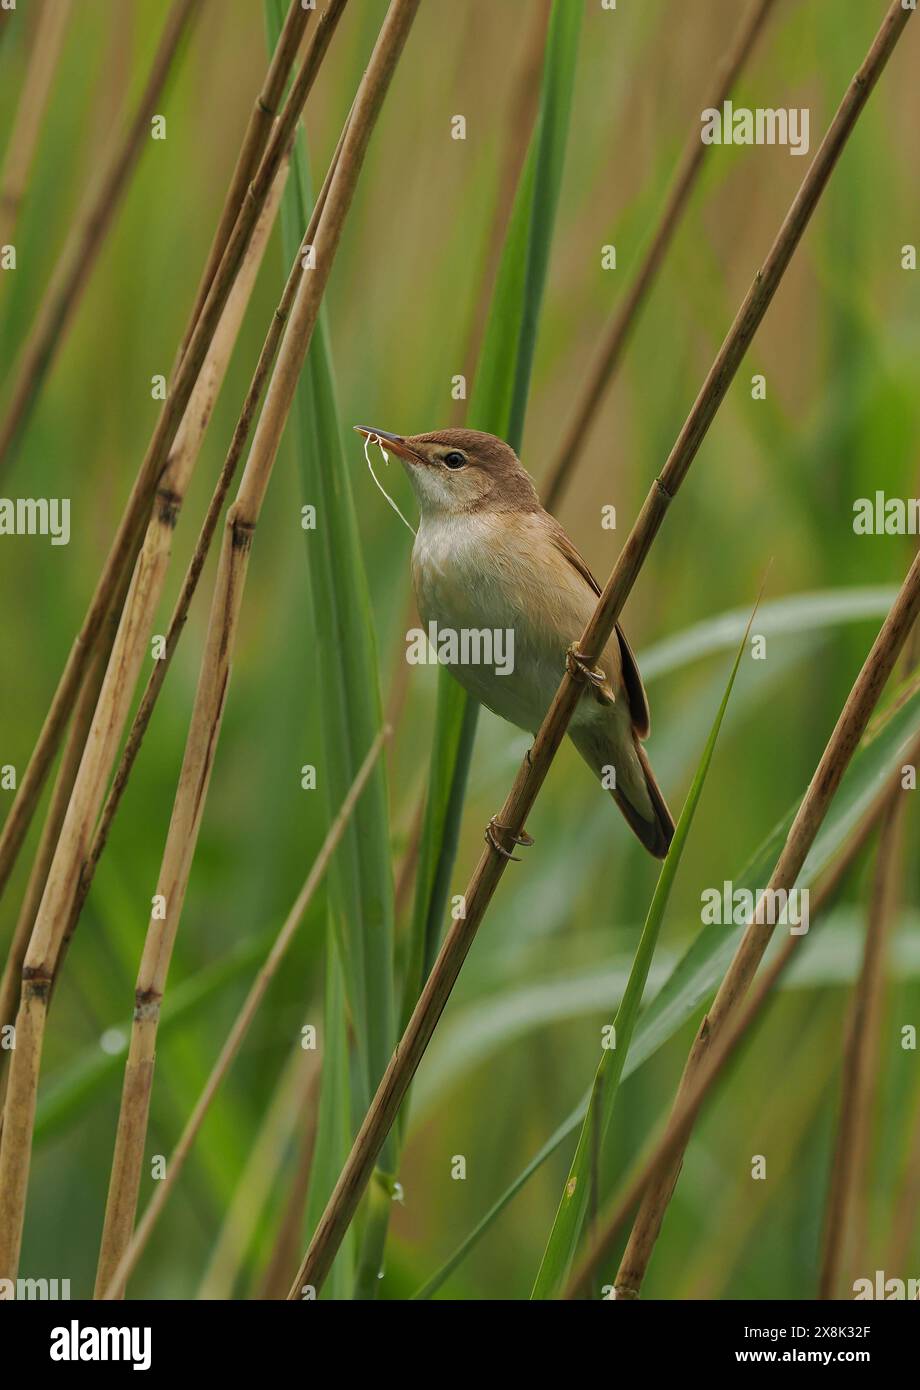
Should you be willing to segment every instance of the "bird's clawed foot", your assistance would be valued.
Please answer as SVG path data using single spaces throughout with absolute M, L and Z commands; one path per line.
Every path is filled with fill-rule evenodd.
M 513 833 L 511 827 L 503 824 L 493 816 L 490 820 L 485 832 L 485 839 L 498 853 L 508 860 L 514 862 L 520 862 L 519 857 L 516 856 L 501 843 L 497 833 L 500 832 L 510 837 L 514 845 L 522 847 L 531 847 L 535 841 L 523 830 L 518 834 Z
M 577 679 L 586 679 L 596 686 L 600 687 L 605 686 L 607 679 L 605 672 L 598 667 L 590 664 L 586 656 L 577 650 L 576 644 L 573 643 L 568 649 L 566 655 L 566 668 L 571 676 Z

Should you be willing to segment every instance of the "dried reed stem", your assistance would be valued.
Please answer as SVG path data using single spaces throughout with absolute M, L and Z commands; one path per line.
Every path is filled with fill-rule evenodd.
M 20 95 L 15 119 L 0 178 L 0 246 L 13 244 L 19 215 L 40 130 L 59 57 L 72 0 L 44 0 L 38 20 L 34 46 Z
M 85 285 L 149 133 L 149 126 L 188 24 L 200 8 L 200 0 L 174 0 L 144 91 L 126 132 L 111 155 L 96 188 L 78 217 L 60 256 L 14 370 L 13 381 L 6 413 L 0 426 L 0 472 L 8 464 L 62 338 L 70 316 Z
M 578 646 L 588 665 L 596 664 L 663 519 L 698 450 L 776 290 L 851 131 L 912 12 L 894 0 L 867 57 L 850 86 L 770 250 L 722 346 L 660 476 L 656 479 Z M 318 1290 L 327 1274 L 484 915 L 509 860 L 488 843 L 464 895 L 466 916 L 451 923 L 434 967 L 376 1093 L 288 1296 L 299 1299 L 306 1284 Z M 505 828 L 505 847 L 510 850 L 534 802 L 580 697 L 583 682 L 566 671 L 533 745 L 495 822 Z
M 601 1264 L 611 1255 L 620 1229 L 650 1184 L 665 1170 L 674 1156 L 685 1146 L 700 1109 L 777 984 L 802 937 L 791 935 L 768 969 L 758 978 L 736 1018 L 714 1043 L 686 1096 L 679 1097 L 668 1120 L 634 1165 L 621 1193 L 611 1203 L 611 1214 L 601 1218 L 582 1259 L 571 1276 L 563 1297 L 572 1298 L 584 1295 Z M 877 826 L 896 789 L 900 788 L 900 770 L 896 771 L 871 803 L 812 897 L 810 911 L 812 920 L 831 902 L 848 871 Z M 915 740 L 908 755 L 911 759 L 920 757 L 920 739 Z
M 784 846 L 710 1008 L 699 1029 L 684 1069 L 675 1106 L 680 1107 L 684 1095 L 692 1086 L 714 1040 L 736 1014 L 772 936 L 774 925 L 764 921 L 764 905 L 771 893 L 792 888 L 881 693 L 920 610 L 920 555 L 916 558 L 854 684 L 791 827 Z M 681 1147 L 672 1164 L 647 1190 L 634 1223 L 616 1279 L 618 1297 L 637 1298 L 657 1236 L 680 1169 Z
M 283 160 L 287 156 L 300 115 L 346 0 L 330 0 L 330 5 L 317 22 L 310 45 L 253 181 L 249 186 L 231 235 L 152 437 L 85 618 L 70 653 L 38 741 L 0 836 L 0 895 L 9 878 L 97 640 L 100 627 L 125 568 L 134 566 L 154 502 L 158 483 L 243 258 Z
M 151 917 L 137 983 L 136 1000 L 109 1193 L 101 1281 L 106 1287 L 130 1240 L 140 1178 L 160 1008 L 201 821 L 220 730 L 253 535 L 344 224 L 374 125 L 420 0 L 392 0 L 356 98 L 319 222 L 314 247 L 315 266 L 301 281 L 285 332 L 235 503 L 228 510 L 198 686 L 158 882 L 157 896 L 165 905 L 165 917 Z
M 283 187 L 282 169 L 252 237 L 182 423 L 157 491 L 157 502 L 129 588 L 65 814 L 56 843 L 22 968 L 22 996 L 35 991 L 39 997 L 28 1036 L 30 1045 L 41 1045 L 52 984 L 57 971 L 65 938 L 76 922 L 73 914 L 95 825 L 147 648 L 148 636 L 168 567 L 174 526 L 236 339 L 267 241 Z M 5 1110 L 3 1141 L 0 1147 L 0 1182 L 8 1181 L 22 1205 L 27 1188 L 30 1135 L 35 1098 L 22 1114 Z M 10 1061 L 9 1105 L 13 1105 L 13 1077 L 19 1069 L 29 1085 L 38 1074 L 41 1059 L 24 1056 L 17 1022 L 16 1045 Z M 0 1228 L 0 1255 L 16 1260 L 24 1205 L 19 1206 L 20 1232 Z M 16 1104 L 21 1106 L 23 1093 L 19 1085 Z
M 559 505 L 605 394 L 614 376 L 630 334 L 637 321 L 702 169 L 707 150 L 696 126 L 689 136 L 672 182 L 658 226 L 625 297 L 613 317 L 589 368 L 584 389 L 542 486 L 544 506 L 551 511 Z M 718 66 L 714 86 L 703 106 L 720 109 L 732 90 L 756 42 L 775 0 L 754 0 L 729 51 Z
M 110 1234 L 121 1225 L 107 1207 L 105 1228 L 97 1273 L 96 1297 L 106 1299 L 120 1297 L 179 1176 L 216 1093 L 237 1055 L 259 1006 L 285 955 L 346 828 L 355 807 L 390 731 L 388 727 L 378 734 L 363 762 L 346 797 L 329 830 L 304 884 L 253 983 L 220 1052 L 219 1056 L 167 1164 L 166 1177 L 157 1184 L 153 1196 L 123 1252 L 116 1248 Z M 134 1216 L 133 1207 L 128 1224 L 129 1236 Z M 124 1090 L 129 1088 L 127 1072 Z

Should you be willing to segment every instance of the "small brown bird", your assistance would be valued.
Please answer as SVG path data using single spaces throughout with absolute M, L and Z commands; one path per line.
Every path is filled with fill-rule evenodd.
M 542 506 L 532 481 L 509 444 L 487 433 L 458 428 L 406 437 L 356 426 L 358 432 L 393 452 L 404 463 L 420 508 L 420 522 L 412 554 L 412 575 L 419 612 L 426 625 L 455 633 L 487 630 L 513 633 L 513 668 L 446 659 L 454 677 L 491 711 L 533 734 L 538 730 L 557 688 L 569 652 L 578 641 L 596 605 L 601 588 L 560 524 Z M 612 795 L 632 830 L 654 856 L 664 857 L 673 834 L 673 821 L 640 742 L 649 732 L 649 705 L 633 653 L 619 625 L 598 663 L 604 676 L 587 681 L 568 731 L 578 751 Z

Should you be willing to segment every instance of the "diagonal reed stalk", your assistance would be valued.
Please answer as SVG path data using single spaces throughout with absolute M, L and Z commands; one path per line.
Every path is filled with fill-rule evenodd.
M 619 1231 L 644 1194 L 667 1169 L 684 1148 L 704 1102 L 770 998 L 803 937 L 791 935 L 768 967 L 761 973 L 724 1031 L 714 1040 L 703 1065 L 683 1095 L 679 1095 L 671 1114 L 640 1156 L 606 1214 L 598 1222 L 587 1249 L 569 1281 L 563 1298 L 583 1297 L 602 1264 L 612 1255 Z M 829 902 L 858 855 L 877 826 L 900 783 L 900 767 L 855 829 L 826 879 L 812 897 L 809 910 L 812 920 Z M 911 761 L 920 756 L 920 741 L 915 741 L 907 754 Z
M 76 220 L 44 294 L 31 331 L 19 355 L 5 413 L 0 426 L 0 472 L 10 463 L 51 363 L 61 343 L 70 316 L 85 285 L 149 133 L 150 120 L 155 111 L 190 20 L 200 11 L 201 0 L 174 0 L 143 94 L 125 133 L 113 151 L 92 194 Z
M 182 489 L 171 492 L 154 476 L 154 487 L 161 498 L 134 576 L 81 765 L 23 967 L 23 996 L 18 1017 L 24 1024 L 25 1047 L 18 1029 L 11 1065 L 0 1160 L 0 1184 L 4 1189 L 0 1208 L 0 1268 L 17 1266 L 27 1188 L 37 1080 L 51 985 L 67 933 L 73 930 L 73 909 L 92 832 L 143 657 L 152 613 L 152 596 L 158 595 L 166 562 L 162 535 L 169 533 Z M 222 314 L 290 146 L 294 129 L 346 0 L 334 0 L 314 29 L 314 36 L 241 209 L 223 257 L 148 453 L 134 493 L 167 439 L 174 445 L 175 431 L 169 436 L 163 423 L 182 380 L 188 384 L 186 407 L 217 326 L 211 319 Z M 119 548 L 117 539 L 97 592 L 119 577 L 114 558 Z M 124 534 L 131 508 L 130 503 L 119 534 Z M 178 465 L 172 481 L 182 483 Z M 170 474 L 172 455 L 164 460 Z
M 45 780 L 71 714 L 113 596 L 139 554 L 161 475 L 243 258 L 293 136 L 293 132 L 345 0 L 334 0 L 316 23 L 312 41 L 273 131 L 256 175 L 248 187 L 226 247 L 144 457 L 82 625 L 72 647 L 33 753 L 0 835 L 0 895 L 5 888 L 35 810 Z
M 560 503 L 585 444 L 601 404 L 613 380 L 627 342 L 643 308 L 703 167 L 707 150 L 694 126 L 675 172 L 657 228 L 625 296 L 609 324 L 590 365 L 581 397 L 575 405 L 567 429 L 547 470 L 541 490 L 545 507 L 552 512 Z M 715 82 L 702 108 L 720 108 L 732 91 L 776 0 L 754 0 L 729 51 L 718 65 Z
M 71 8 L 71 0 L 43 0 L 37 25 L 33 50 L 22 87 L 15 118 L 0 177 L 0 246 L 14 243 L 18 219 L 29 178 L 29 174 L 63 42 L 64 35 Z
M 679 1108 L 706 1060 L 709 1049 L 738 1012 L 772 936 L 775 925 L 765 920 L 765 906 L 772 894 L 793 888 L 842 778 L 920 610 L 920 558 L 918 554 L 854 684 L 788 834 L 787 839 L 712 1004 L 696 1035 L 679 1085 L 675 1108 Z M 637 1298 L 668 1203 L 680 1172 L 683 1143 L 643 1196 L 615 1281 L 619 1298 Z
M 340 842 L 353 812 L 389 734 L 389 729 L 383 729 L 376 737 L 338 813 L 332 823 L 304 884 L 255 978 L 197 1102 L 167 1163 L 165 1178 L 157 1184 L 154 1194 L 117 1264 L 113 1262 L 106 1237 L 120 1225 L 114 1212 L 110 1221 L 108 1209 L 97 1274 L 96 1297 L 106 1299 L 118 1297 L 135 1267 L 182 1171 L 184 1164 L 216 1094 L 240 1049 L 253 1019 L 286 954 L 296 932 Z M 133 1205 L 128 1222 L 133 1225 Z
M 134 1017 L 109 1192 L 104 1240 L 105 1268 L 100 1267 L 99 1281 L 106 1287 L 130 1240 L 142 1164 L 160 1008 L 204 806 L 222 720 L 252 540 L 340 238 L 374 127 L 420 0 L 392 0 L 358 92 L 313 243 L 315 266 L 303 277 L 290 314 L 235 503 L 228 511 L 196 697 L 157 886 L 157 898 L 165 902 L 165 918 L 151 917 L 138 976 Z
M 912 13 L 893 0 L 868 54 L 849 87 L 768 254 L 731 327 L 662 472 L 655 481 L 578 646 L 589 666 L 597 662 L 674 496 L 683 481 L 780 282 L 852 130 Z M 405 1095 L 439 1019 L 486 910 L 507 865 L 508 859 L 490 843 L 480 858 L 464 896 L 466 917 L 453 922 L 407 1027 L 382 1080 L 288 1295 L 297 1299 L 306 1285 L 318 1290 L 325 1279 Z M 505 847 L 510 851 L 539 792 L 581 694 L 582 682 L 566 670 L 549 710 L 496 821 L 505 827 Z

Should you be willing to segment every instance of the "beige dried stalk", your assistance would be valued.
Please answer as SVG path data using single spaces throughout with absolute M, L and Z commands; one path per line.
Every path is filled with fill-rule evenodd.
M 912 13 L 893 1 L 865 60 L 849 88 L 782 225 L 765 262 L 755 278 L 665 465 L 628 537 L 578 648 L 587 666 L 597 662 L 674 496 L 684 479 L 779 284 L 851 132 Z M 450 924 L 440 952 L 410 1020 L 383 1077 L 288 1295 L 299 1300 L 306 1285 L 318 1290 L 327 1275 L 401 1105 L 508 861 L 493 843 L 487 843 L 464 895 L 466 915 Z M 502 827 L 506 854 L 519 840 L 528 814 L 538 794 L 582 692 L 583 676 L 566 671 L 533 745 L 494 824 Z
M 165 917 L 151 917 L 137 982 L 135 1012 L 125 1076 L 107 1210 L 101 1283 L 107 1288 L 131 1237 L 142 1166 L 158 1023 L 169 963 L 182 910 L 221 725 L 253 535 L 344 224 L 374 125 L 420 0 L 392 0 L 355 100 L 317 229 L 314 249 L 315 266 L 302 279 L 291 311 L 235 503 L 228 511 L 196 696 L 157 886 L 157 899 L 165 905 Z

